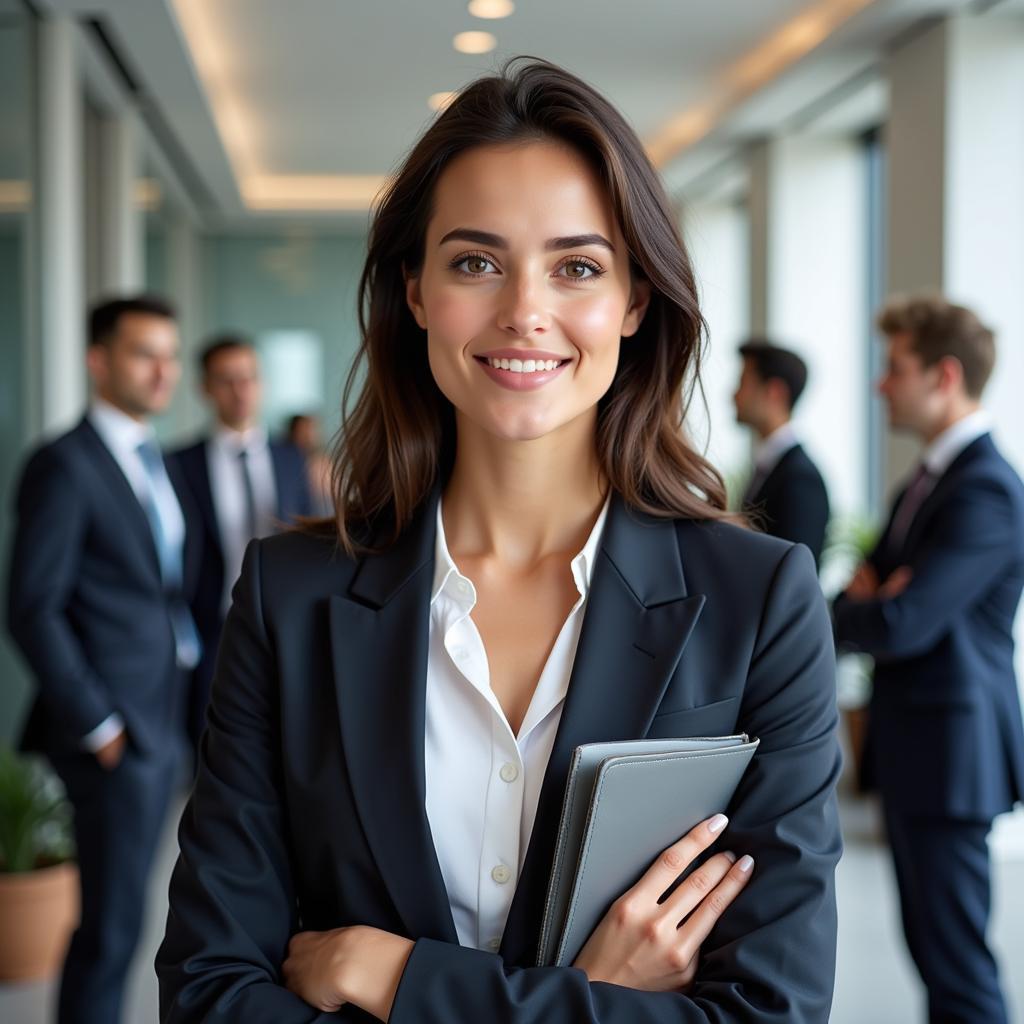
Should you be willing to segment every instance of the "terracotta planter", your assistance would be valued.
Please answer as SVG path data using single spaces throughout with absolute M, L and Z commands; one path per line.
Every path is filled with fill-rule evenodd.
M 79 887 L 77 864 L 68 862 L 26 873 L 0 874 L 0 981 L 38 980 L 52 976 L 61 966 L 70 936 L 79 921 Z

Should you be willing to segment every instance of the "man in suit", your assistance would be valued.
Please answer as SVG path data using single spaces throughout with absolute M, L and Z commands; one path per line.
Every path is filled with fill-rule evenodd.
M 742 509 L 752 523 L 767 533 L 808 547 L 819 565 L 829 516 L 829 501 L 823 478 L 801 444 L 791 422 L 793 411 L 806 385 L 808 368 L 798 355 L 761 339 L 752 339 L 739 348 L 743 363 L 739 385 L 734 395 L 737 421 L 752 427 L 758 438 L 754 459 L 754 470 L 742 500 Z
M 73 808 L 81 888 L 81 919 L 66 955 L 60 989 L 59 1024 L 110 1024 L 119 1020 L 125 977 L 139 934 L 148 872 L 179 762 L 184 673 L 199 661 L 198 637 L 187 605 L 187 539 L 180 484 L 160 455 L 148 417 L 167 408 L 179 377 L 178 337 L 172 308 L 156 298 L 140 297 L 103 302 L 90 315 L 87 361 L 95 395 L 87 415 L 74 429 L 37 449 L 25 466 L 18 490 L 8 601 L 9 629 L 36 678 L 39 692 L 22 736 L 22 748 L 45 751 L 63 781 Z
M 987 836 L 994 818 L 1024 796 L 1024 732 L 1014 666 L 1013 624 L 1024 581 L 1024 484 L 995 446 L 980 399 L 995 362 L 994 336 L 971 311 L 936 298 L 893 302 L 878 320 L 888 342 L 888 368 L 879 385 L 893 427 L 915 434 L 925 447 L 922 458 L 897 500 L 879 543 L 833 608 L 839 646 L 867 652 L 876 659 L 866 757 L 880 793 L 896 870 L 906 941 L 927 989 L 930 1022 L 999 1024 L 1008 1020 L 996 964 L 986 941 L 990 896 Z
M 307 468 L 300 450 L 288 443 L 271 441 L 259 423 L 262 395 L 259 361 L 251 342 L 239 335 L 221 335 L 211 340 L 200 355 L 203 391 L 213 413 L 214 427 L 210 435 L 171 455 L 189 488 L 196 517 L 195 530 L 201 541 L 202 559 L 193 608 L 203 644 L 203 656 L 192 678 L 187 715 L 188 734 L 195 750 L 202 734 L 220 634 L 247 543 L 255 537 L 265 537 L 296 517 L 312 514 Z

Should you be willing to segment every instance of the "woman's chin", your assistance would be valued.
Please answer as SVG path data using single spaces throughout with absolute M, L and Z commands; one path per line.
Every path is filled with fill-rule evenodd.
M 479 427 L 496 441 L 512 443 L 537 441 L 556 431 L 561 424 L 545 416 L 520 416 L 513 418 L 494 418 L 485 423 L 478 423 Z

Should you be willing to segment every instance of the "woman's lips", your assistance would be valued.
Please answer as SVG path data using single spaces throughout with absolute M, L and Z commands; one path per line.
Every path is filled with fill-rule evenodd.
M 571 360 L 562 358 L 555 368 L 525 372 L 497 368 L 491 365 L 489 359 L 510 358 L 522 359 L 525 354 L 534 361 L 549 362 L 561 358 L 554 354 L 535 352 L 524 353 L 521 349 L 514 356 L 499 352 L 482 356 L 474 356 L 475 360 L 487 376 L 496 383 L 509 390 L 518 391 L 532 391 L 544 386 L 556 378 L 570 364 Z

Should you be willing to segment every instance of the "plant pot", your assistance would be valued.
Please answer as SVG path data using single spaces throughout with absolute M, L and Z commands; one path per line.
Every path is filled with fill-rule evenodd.
M 70 937 L 79 920 L 79 882 L 77 865 L 71 861 L 23 873 L 0 873 L 0 981 L 28 981 L 51 977 L 61 967 Z

